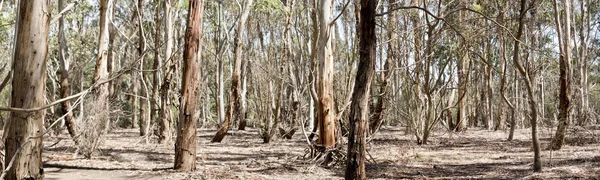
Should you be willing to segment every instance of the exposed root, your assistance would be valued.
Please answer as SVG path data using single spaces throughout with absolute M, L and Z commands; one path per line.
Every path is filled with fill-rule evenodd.
M 312 164 L 327 167 L 337 167 L 342 166 L 345 164 L 347 157 L 347 153 L 345 148 L 338 148 L 341 147 L 346 147 L 344 146 L 338 146 L 335 148 L 325 148 L 324 146 L 320 146 L 315 144 L 313 144 L 306 149 L 305 148 L 305 153 L 303 159 L 307 161 Z

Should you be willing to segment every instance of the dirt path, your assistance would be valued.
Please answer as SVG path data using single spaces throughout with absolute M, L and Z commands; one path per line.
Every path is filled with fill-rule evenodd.
M 142 141 L 136 130 L 127 129 L 115 131 L 107 136 L 98 154 L 91 159 L 73 158 L 74 149 L 70 141 L 66 138 L 56 144 L 58 138 L 47 138 L 45 146 L 55 145 L 44 150 L 45 178 L 50 179 L 342 179 L 343 167 L 324 168 L 303 160 L 306 148 L 306 142 L 299 133 L 291 140 L 279 140 L 270 144 L 263 144 L 256 130 L 242 131 L 232 131 L 221 144 L 208 143 L 215 130 L 203 129 L 198 131 L 198 167 L 196 173 L 187 173 L 177 172 L 170 169 L 174 157 L 172 145 L 159 145 Z M 370 179 L 411 179 L 502 178 L 506 179 L 539 178 L 545 179 L 560 178 L 600 178 L 600 145 L 597 140 L 600 131 L 586 131 L 590 134 L 570 134 L 574 139 L 568 140 L 569 144 L 561 151 L 543 151 L 542 155 L 544 166 L 543 173 L 533 173 L 531 169 L 532 153 L 530 149 L 529 130 L 518 130 L 514 142 L 503 141 L 508 133 L 483 130 L 471 130 L 465 133 L 455 134 L 439 134 L 427 145 L 417 146 L 410 136 L 405 136 L 398 128 L 383 129 L 372 141 L 369 150 L 374 159 L 370 159 L 367 168 L 367 173 Z M 549 140 L 550 131 L 542 131 L 543 148 Z

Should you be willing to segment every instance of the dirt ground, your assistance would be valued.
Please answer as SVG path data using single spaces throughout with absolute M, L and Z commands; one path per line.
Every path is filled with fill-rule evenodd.
M 75 149 L 67 135 L 46 138 L 44 155 L 45 179 L 54 179 L 343 179 L 343 167 L 322 167 L 302 158 L 307 150 L 307 143 L 302 134 L 296 134 L 292 140 L 277 140 L 269 144 L 263 144 L 256 130 L 240 131 L 231 131 L 222 143 L 209 143 L 210 139 L 216 130 L 210 129 L 198 129 L 197 170 L 193 173 L 178 172 L 171 169 L 174 156 L 173 145 L 159 145 L 152 140 L 147 144 L 135 129 L 121 129 L 113 132 L 106 136 L 98 154 L 91 159 L 85 159 L 81 156 L 73 157 Z M 382 129 L 372 140 L 369 146 L 369 153 L 373 159 L 368 159 L 367 174 L 369 179 L 551 179 L 600 179 L 600 128 L 595 127 L 571 130 L 565 147 L 559 151 L 542 151 L 543 173 L 532 173 L 532 156 L 529 129 L 517 130 L 515 140 L 511 142 L 504 141 L 509 133 L 502 131 L 475 130 L 471 129 L 463 133 L 436 133 L 429 144 L 420 146 L 415 144 L 412 136 L 408 136 L 400 129 L 391 127 Z M 541 129 L 540 136 L 543 148 L 547 146 L 553 129 Z

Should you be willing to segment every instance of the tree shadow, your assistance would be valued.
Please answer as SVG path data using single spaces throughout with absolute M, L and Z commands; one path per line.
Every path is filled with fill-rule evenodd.
M 271 152 L 265 153 L 250 153 L 246 154 L 242 153 L 224 152 L 218 153 L 211 153 L 203 154 L 202 157 L 197 157 L 202 159 L 202 164 L 209 165 L 216 165 L 233 164 L 246 163 L 250 164 L 256 162 L 272 162 L 271 158 L 280 159 L 285 159 L 290 157 L 290 154 L 284 153 Z
M 172 161 L 169 157 L 175 156 L 174 155 L 174 153 L 155 152 L 153 151 L 143 151 L 132 149 L 117 149 L 109 148 L 107 149 L 99 149 L 99 156 L 104 156 L 108 157 L 112 160 L 120 162 L 128 162 L 132 161 L 123 157 L 122 154 L 136 154 L 140 155 L 145 156 L 146 160 L 156 162 L 154 161 L 159 161 L 163 163 L 171 163 Z
M 158 168 L 145 169 L 143 168 L 122 168 L 108 167 L 110 168 L 96 167 L 77 166 L 65 165 L 60 164 L 48 163 L 47 162 L 43 164 L 44 168 L 58 168 L 58 170 L 52 171 L 46 171 L 54 173 L 59 172 L 65 169 L 86 170 L 110 171 L 117 171 L 121 170 L 126 171 L 144 171 L 148 172 L 159 171 L 169 170 L 173 169 L 172 167 Z
M 455 179 L 472 178 L 477 178 L 477 176 L 484 176 L 488 173 L 495 173 L 499 175 L 493 178 L 496 179 L 519 179 L 524 177 L 533 173 L 532 169 L 514 169 L 509 167 L 515 166 L 519 166 L 527 164 L 526 162 L 505 162 L 501 163 L 479 163 L 455 165 L 449 165 L 443 164 L 421 167 L 417 167 L 394 164 L 367 164 L 367 172 L 368 178 L 399 179 L 418 179 L 441 178 Z

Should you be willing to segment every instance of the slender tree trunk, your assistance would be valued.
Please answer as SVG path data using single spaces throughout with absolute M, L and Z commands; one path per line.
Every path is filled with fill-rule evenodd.
M 175 170 L 192 171 L 196 170 L 196 125 L 199 118 L 200 102 L 200 74 L 198 73 L 200 69 L 200 50 L 202 46 L 202 18 L 204 9 L 203 0 L 189 0 L 189 12 L 186 29 L 184 52 L 183 74 L 181 91 L 179 121 L 177 129 L 177 136 L 175 146 L 175 157 L 174 166 Z
M 571 84 L 572 80 L 571 57 L 571 37 L 570 12 L 571 8 L 570 4 L 570 0 L 563 1 L 565 17 L 565 29 L 561 26 L 557 0 L 554 0 L 555 21 L 557 28 L 557 32 L 559 40 L 560 51 L 559 74 L 559 83 L 560 87 L 559 96 L 559 111 L 558 120 L 559 122 L 556 133 L 548 148 L 554 150 L 558 150 L 562 147 L 567 129 L 569 125 L 570 119 L 572 88 Z M 564 36 L 562 34 L 562 29 L 566 30 Z
M 115 8 L 115 1 L 110 1 L 109 7 L 111 13 L 106 15 L 111 19 L 108 22 L 108 48 L 107 52 L 108 54 L 106 60 L 106 70 L 108 75 L 112 74 L 115 63 L 113 59 L 114 52 L 113 48 L 115 36 L 115 28 L 112 22 L 115 16 L 114 10 Z M 115 96 L 114 82 L 109 80 L 106 84 L 108 90 L 107 94 L 107 103 L 109 108 L 106 109 L 106 117 L 104 117 L 106 120 L 104 126 L 104 134 L 110 131 L 111 124 L 110 109 L 110 104 Z
M 217 82 L 217 104 L 216 102 L 217 107 L 218 123 L 221 124 L 225 121 L 225 114 L 224 95 L 224 91 L 223 72 L 223 59 L 219 59 L 216 76 Z
M 107 80 L 109 76 L 108 67 L 108 60 L 110 37 L 109 31 L 110 29 L 111 19 L 113 12 L 113 0 L 100 0 L 100 31 L 98 45 L 98 54 L 93 82 L 97 83 L 104 80 Z M 100 85 L 96 90 L 96 99 L 95 106 L 98 111 L 101 115 L 100 124 L 101 129 L 105 130 L 109 125 L 110 120 L 109 117 L 110 110 L 109 105 L 109 84 L 105 83 Z
M 520 7 L 519 21 L 518 30 L 516 34 L 516 40 L 514 44 L 513 55 L 513 61 L 517 69 L 526 82 L 526 87 L 529 101 L 531 130 L 533 150 L 534 152 L 534 159 L 533 168 L 535 172 L 541 172 L 541 153 L 539 141 L 537 135 L 537 126 L 538 112 L 537 97 L 534 92 L 535 78 L 532 74 L 524 69 L 520 62 L 519 55 L 520 44 L 523 31 L 525 24 L 525 16 L 526 18 L 528 7 L 527 9 L 526 4 L 527 0 L 521 0 Z
M 239 113 L 241 117 L 239 123 L 238 130 L 245 130 L 247 124 L 246 120 L 247 116 L 246 117 L 247 111 L 247 66 L 248 62 L 246 61 L 242 61 L 241 67 L 242 71 L 241 73 L 242 83 L 240 102 L 240 111 Z
M 466 54 L 465 50 L 461 50 L 459 60 L 457 65 L 458 83 L 458 102 L 457 119 L 455 131 L 462 131 L 466 130 L 467 126 L 467 108 L 465 104 L 468 99 L 467 81 L 468 83 L 467 75 L 465 74 L 469 73 L 465 70 L 468 65 L 467 61 L 468 58 Z M 461 49 L 466 49 L 466 47 L 462 47 Z M 465 46 L 464 41 L 462 46 Z
M 140 136 L 144 136 L 151 132 L 149 132 L 149 128 L 150 121 L 147 110 L 149 110 L 148 105 L 148 98 L 152 98 L 148 94 L 146 83 L 143 70 L 144 70 L 145 62 L 144 53 L 146 44 L 145 39 L 142 19 L 143 19 L 143 0 L 138 0 L 138 42 L 138 55 L 140 59 L 139 69 L 143 71 L 139 71 L 139 82 L 140 86 L 140 90 L 138 94 L 146 98 L 138 98 L 139 102 L 139 118 Z
M 170 119 L 168 115 L 169 104 L 167 104 L 168 100 L 168 92 L 170 88 L 166 88 L 159 90 L 159 87 L 156 87 L 156 91 L 157 91 L 161 91 L 160 94 L 159 111 L 159 115 L 157 120 L 158 124 L 158 137 L 159 143 L 169 143 L 171 140 L 171 123 Z M 165 55 L 166 64 L 171 64 L 172 61 L 173 63 L 172 54 L 174 42 L 173 35 L 173 10 L 171 4 L 171 0 L 165 0 L 164 3 L 164 31 Z M 165 76 L 163 86 L 170 87 L 170 78 L 165 78 L 172 75 L 167 75 L 167 73 L 174 73 L 169 71 L 165 71 Z M 158 70 L 161 66 L 160 60 L 157 57 L 155 60 L 155 70 Z M 158 77 L 160 77 L 156 74 L 154 78 L 157 85 L 159 82 Z M 159 20 L 158 13 L 157 14 L 156 22 L 160 22 Z M 158 49 L 159 40 L 157 41 L 156 45 Z M 159 95 L 155 92 L 154 96 L 159 96 Z M 170 67 L 164 68 L 166 69 Z
M 423 99 L 422 82 L 421 80 L 423 65 L 421 53 L 422 47 L 422 31 L 419 27 L 421 24 L 421 18 L 418 12 L 414 12 L 411 15 L 412 26 L 415 28 L 413 32 L 414 46 L 414 52 L 415 66 L 414 71 L 415 75 L 413 87 L 415 102 L 414 109 L 413 118 L 407 122 L 406 133 L 408 134 L 412 133 L 419 134 L 419 132 L 412 132 L 417 129 L 419 120 L 421 119 Z M 410 4 L 414 6 L 418 6 L 421 4 L 421 0 L 415 0 Z M 420 136 L 417 135 L 418 141 L 420 144 Z
M 487 56 L 488 64 L 486 67 L 486 95 L 487 93 L 486 99 L 487 119 L 487 123 L 486 125 L 488 130 L 493 128 L 494 120 L 494 109 L 493 105 L 494 95 L 493 85 L 492 81 L 493 77 L 493 68 L 492 66 L 493 62 L 491 48 L 491 44 L 492 44 L 491 40 L 487 40 L 487 42 L 484 48 Z
M 588 93 L 588 48 L 590 36 L 590 30 L 591 16 L 589 12 L 590 4 L 589 0 L 582 0 L 580 4 L 581 18 L 581 25 L 579 28 L 580 47 L 579 54 L 579 71 L 580 75 L 579 86 L 580 84 L 579 90 L 581 95 L 580 98 L 580 107 L 579 111 L 580 117 L 578 124 L 581 126 L 585 125 L 585 123 L 589 123 L 590 115 L 587 95 Z
M 217 36 L 215 36 L 215 44 L 217 44 L 216 53 L 219 57 L 217 57 L 217 67 L 215 75 L 215 79 L 217 95 L 215 99 L 217 108 L 217 114 L 218 124 L 221 125 L 225 120 L 225 113 L 224 92 L 223 69 L 223 64 L 222 51 L 223 43 L 221 39 L 222 38 L 221 17 L 222 11 L 221 13 L 222 1 L 218 6 L 218 10 L 217 14 L 218 18 L 217 31 Z
M 237 107 L 237 111 L 235 114 L 236 120 L 239 124 L 238 129 L 241 130 L 245 130 L 246 122 L 246 116 L 245 118 L 246 110 L 246 66 L 247 62 L 242 59 L 243 50 L 242 41 L 243 34 L 246 29 L 245 24 L 249 15 L 253 0 L 247 0 L 246 4 L 247 3 L 238 25 L 237 33 L 235 39 L 234 46 L 235 63 L 234 76 L 236 76 L 236 70 L 237 72 L 238 79 L 236 83 L 240 86 L 236 88 L 239 90 L 239 99 L 235 107 Z
M 18 6 L 15 34 L 15 41 L 13 59 L 13 75 L 10 107 L 21 108 L 34 108 L 44 105 L 44 100 L 46 77 L 46 65 L 48 53 L 48 39 L 50 23 L 50 0 L 44 0 L 32 1 L 20 0 Z M 10 112 L 9 118 L 4 130 L 7 135 L 5 141 L 5 162 L 9 164 L 14 155 L 15 160 L 4 178 L 10 180 L 33 179 L 43 179 L 43 174 L 42 159 L 43 141 L 41 136 L 44 129 L 43 124 L 44 122 L 45 110 L 31 112 Z
M 319 96 L 317 92 L 317 87 L 319 84 L 319 64 L 317 59 L 317 55 L 318 47 L 317 49 L 319 34 L 319 17 L 318 19 L 319 14 L 317 10 L 319 4 L 316 0 L 312 0 L 313 9 L 315 9 L 311 12 L 312 28 L 313 32 L 311 38 L 311 72 L 314 72 L 309 74 L 310 78 L 312 82 L 310 85 L 309 90 L 310 95 L 313 105 L 309 113 L 309 114 L 313 113 L 310 119 L 312 124 L 310 133 L 309 140 L 312 141 L 319 127 L 319 118 L 318 114 L 319 104 Z M 315 110 L 317 114 L 315 116 Z
M 131 71 L 131 90 L 133 94 L 130 100 L 132 105 L 131 110 L 131 120 L 132 128 L 138 128 L 139 126 L 139 111 L 138 113 L 140 99 L 139 101 L 139 92 L 140 84 L 138 76 L 136 71 Z M 140 130 L 140 136 L 143 136 L 142 132 Z M 133 10 L 137 13 L 137 9 Z M 123 54 L 127 54 L 129 53 L 125 53 Z
M 139 105 L 139 93 L 138 95 L 139 89 L 139 82 L 138 78 L 137 73 L 132 71 L 131 76 L 132 89 L 131 90 L 133 94 L 133 96 L 131 96 L 131 103 L 132 105 L 131 110 L 132 118 L 131 122 L 132 124 L 132 128 L 138 128 L 139 126 L 139 117 L 138 113 Z M 143 136 L 143 133 L 142 135 L 140 131 L 140 136 Z
M 286 124 L 294 126 L 298 118 L 301 118 L 298 113 L 300 101 L 299 100 L 299 88 L 301 87 L 298 83 L 299 80 L 296 77 L 292 64 L 296 64 L 295 68 L 299 66 L 296 62 L 297 62 L 294 57 L 292 49 L 293 45 L 292 42 L 291 31 L 292 19 L 294 15 L 294 0 L 285 0 L 284 3 L 287 12 L 286 15 L 286 21 L 283 32 L 283 51 L 280 59 L 282 63 L 283 62 L 287 62 L 287 65 L 281 65 L 284 69 L 286 66 L 288 71 L 291 85 L 292 83 L 291 91 L 288 91 L 291 95 L 288 107 L 292 108 L 285 111 L 290 112 L 293 114 L 291 118 L 287 118 Z M 285 138 L 291 138 L 295 132 L 295 128 L 289 128 L 290 130 L 286 132 L 286 129 L 278 127 L 281 136 Z M 286 71 L 281 68 L 280 69 L 282 74 Z
M 365 163 L 366 153 L 366 138 L 368 129 L 369 111 L 369 104 L 371 85 L 375 68 L 377 40 L 375 28 L 376 26 L 375 15 L 376 13 L 377 1 L 371 0 L 361 0 L 360 18 L 357 30 L 359 32 L 359 48 L 360 60 L 358 66 L 354 89 L 353 91 L 351 109 L 349 117 L 348 156 L 346 166 L 345 179 L 366 179 Z
M 460 39 L 458 54 L 457 70 L 458 82 L 457 87 L 458 97 L 457 110 L 456 127 L 454 127 L 454 131 L 460 132 L 461 131 L 465 131 L 469 123 L 468 120 L 467 106 L 469 93 L 468 92 L 468 73 L 467 69 L 469 68 L 468 46 L 466 40 L 467 39 Z M 463 13 L 459 11 L 458 18 L 459 22 L 463 22 Z M 466 1 L 458 1 L 459 5 L 464 5 Z
M 387 59 L 384 64 L 384 66 L 380 73 L 380 79 L 381 83 L 377 95 L 377 103 L 375 107 L 374 114 L 374 118 L 370 121 L 369 125 L 370 135 L 376 132 L 385 120 L 385 107 L 387 96 L 389 98 L 387 90 L 389 81 L 391 76 L 393 63 L 397 60 L 396 53 L 399 50 L 396 47 L 397 41 L 394 40 L 395 36 L 394 29 L 396 25 L 397 18 L 395 13 L 390 13 L 388 19 L 388 37 L 391 41 L 388 43 L 387 54 Z M 388 0 L 389 8 L 387 9 L 393 9 L 397 6 L 396 4 L 396 0 Z
M 69 72 L 69 67 L 70 63 L 67 42 L 64 33 L 64 19 L 62 15 L 59 19 L 59 30 L 58 34 L 59 38 L 59 44 L 58 57 L 60 64 L 60 97 L 63 98 L 70 96 Z M 72 111 L 71 113 L 72 106 L 70 101 L 64 101 L 61 105 L 58 115 L 59 116 L 65 115 L 65 125 L 70 135 L 73 139 L 76 144 L 78 144 L 77 136 L 78 134 L 78 127 L 74 119 Z M 58 0 L 58 9 L 64 9 L 64 0 Z
M 232 82 L 231 95 L 228 110 L 226 115 L 225 120 L 221 125 L 219 129 L 216 134 L 210 142 L 221 142 L 226 135 L 228 130 L 231 125 L 231 122 L 235 121 L 234 118 L 238 120 L 244 119 L 241 113 L 241 103 L 240 96 L 242 89 L 242 81 L 240 76 L 242 69 L 242 36 L 245 29 L 245 24 L 250 12 L 253 0 L 247 0 L 246 5 L 242 14 L 237 28 L 237 32 L 234 41 L 234 52 L 235 58 L 234 69 L 232 77 Z
M 505 122 L 504 109 L 504 103 L 508 106 L 510 111 L 510 115 L 511 130 L 508 139 L 509 142 L 513 139 L 514 131 L 515 121 L 514 117 L 515 113 L 514 107 L 508 99 L 506 95 L 507 91 L 507 87 L 506 83 L 507 77 L 507 64 L 506 45 L 506 41 L 504 32 L 502 29 L 498 29 L 499 33 L 500 41 L 499 39 L 500 47 L 499 45 L 500 61 L 500 67 L 502 74 L 500 85 L 500 94 L 502 99 L 502 103 L 500 104 L 499 113 L 500 117 L 495 127 L 495 130 L 502 130 L 506 128 Z M 504 23 L 504 8 L 499 17 L 499 23 Z
M 152 84 L 150 100 L 150 104 L 151 108 L 150 113 L 150 120 L 158 124 L 158 129 L 154 132 L 158 137 L 158 143 L 160 144 L 165 143 L 165 139 L 167 139 L 163 133 L 164 127 L 164 119 L 162 118 L 164 114 L 162 107 L 162 96 L 159 95 L 161 91 L 161 72 L 167 72 L 162 70 L 162 61 L 160 57 L 160 50 L 161 44 L 163 39 L 161 39 L 162 35 L 161 27 L 162 23 L 161 20 L 160 11 L 164 8 L 165 10 L 165 16 L 169 15 L 166 10 L 167 7 L 162 6 L 163 2 L 166 5 L 169 1 L 160 2 L 162 1 L 154 1 L 155 7 L 155 13 L 154 20 L 155 24 L 154 31 L 154 57 L 152 65 Z M 138 7 L 142 10 L 143 0 L 138 0 Z

